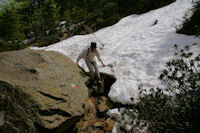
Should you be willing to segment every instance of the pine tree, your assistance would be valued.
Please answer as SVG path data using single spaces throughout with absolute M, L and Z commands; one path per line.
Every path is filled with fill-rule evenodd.
M 35 39 L 36 40 L 44 37 L 45 36 L 45 32 L 47 28 L 46 28 L 44 16 L 44 7 L 40 6 L 36 7 L 35 7 L 34 11 L 31 17 L 31 20 L 30 31 L 29 31 L 31 35 L 31 37 L 34 37 Z
M 59 25 L 60 17 L 60 12 L 59 14 L 60 8 L 61 7 L 58 7 L 57 3 L 53 0 L 48 0 L 47 2 L 46 0 L 45 6 L 45 10 L 44 15 L 45 19 L 45 23 L 48 28 L 47 30 L 48 30 L 52 33 L 56 33 L 58 30 L 57 29 Z
M 19 10 L 25 7 L 26 5 L 26 3 L 22 2 L 17 2 L 14 0 L 3 0 L 0 6 L 1 6 L 2 10 L 1 9 L 0 20 L 0 36 L 6 40 L 14 40 L 19 42 L 22 43 L 25 37 L 24 33 L 23 32 L 24 26 L 23 28 L 22 19 L 23 15 L 19 13 Z

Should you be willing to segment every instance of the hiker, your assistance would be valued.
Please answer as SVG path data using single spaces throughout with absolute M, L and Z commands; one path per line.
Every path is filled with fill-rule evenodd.
M 97 67 L 97 64 L 94 58 L 96 56 L 101 63 L 104 68 L 105 66 L 102 60 L 101 59 L 99 54 L 96 48 L 97 47 L 96 44 L 97 46 L 96 42 L 91 42 L 90 48 L 89 46 L 88 48 L 83 50 L 81 54 L 78 56 L 76 64 L 78 67 L 79 63 L 78 65 L 79 60 L 83 58 L 84 59 L 87 66 L 90 72 L 90 76 L 91 80 L 94 80 L 94 69 L 98 80 L 99 81 L 101 80 L 99 71 Z

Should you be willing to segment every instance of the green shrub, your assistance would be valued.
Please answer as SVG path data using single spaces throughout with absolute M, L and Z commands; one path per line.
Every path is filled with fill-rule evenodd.
M 56 36 L 58 35 L 56 35 L 52 34 L 54 35 L 45 36 L 36 41 L 37 45 L 35 46 L 46 46 L 50 45 L 59 41 L 58 37 Z
M 0 37 L 2 37 L 6 40 L 10 40 L 14 41 L 16 40 L 22 42 L 25 38 L 25 36 L 23 32 L 24 29 L 22 21 L 23 15 L 21 14 L 19 14 L 19 10 L 20 10 L 26 7 L 27 3 L 25 2 L 17 2 L 14 0 L 2 0 L 0 3 Z
M 0 39 L 0 52 L 8 51 L 15 50 L 19 50 L 24 48 L 28 46 L 26 45 L 18 42 L 14 42 L 10 43 L 2 39 Z
M 200 36 L 200 1 L 198 1 L 195 5 L 195 7 L 193 9 L 193 15 L 189 18 L 186 19 L 183 24 L 181 28 L 179 28 L 177 32 L 180 33 L 190 35 L 195 35 Z
M 147 90 L 140 89 L 140 93 L 139 102 L 134 105 L 130 108 L 126 109 L 123 116 L 128 115 L 132 120 L 132 124 L 135 128 L 144 129 L 146 126 L 148 131 L 153 133 L 157 132 L 162 133 L 168 133 L 191 132 L 199 132 L 200 128 L 200 94 L 200 54 L 194 56 L 192 52 L 189 51 L 190 47 L 188 46 L 181 50 L 178 49 L 176 45 L 175 46 L 177 51 L 175 54 L 176 58 L 166 64 L 167 68 L 163 70 L 162 74 L 160 75 L 160 79 L 164 81 L 167 85 L 167 89 L 159 89 L 161 88 L 153 89 L 153 88 L 146 94 Z
M 94 29 L 97 30 L 104 27 L 109 26 L 115 23 L 125 16 L 132 14 L 139 14 L 147 12 L 153 9 L 156 9 L 167 5 L 175 1 L 176 0 L 158 0 L 160 1 L 154 0 L 100 0 L 102 1 L 96 0 L 90 0 L 92 1 L 84 0 L 58 0 L 58 3 L 61 7 L 61 9 L 65 10 L 63 14 L 63 19 L 68 21 L 67 22 L 70 27 L 73 24 L 77 24 L 81 22 L 85 22 L 85 24 Z M 76 34 L 81 34 L 78 32 L 73 32 Z

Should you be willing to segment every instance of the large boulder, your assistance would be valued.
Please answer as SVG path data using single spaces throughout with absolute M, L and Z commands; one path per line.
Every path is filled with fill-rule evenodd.
M 39 110 L 37 105 L 32 99 L 31 101 L 30 95 L 27 94 L 23 92 L 20 88 L 14 87 L 6 82 L 0 81 L 0 133 L 22 133 L 37 132 L 37 128 L 35 127 L 35 123 L 40 123 L 40 121 L 38 118 L 38 113 L 37 113 Z
M 84 112 L 82 106 L 84 102 L 88 97 L 88 90 L 85 83 L 88 78 L 85 76 L 84 72 L 77 68 L 71 60 L 61 53 L 53 52 L 37 51 L 29 49 L 24 49 L 24 50 L 0 53 L 0 81 L 5 82 L 14 87 L 20 88 L 22 93 L 17 93 L 20 95 L 15 95 L 17 99 L 17 97 L 23 97 L 23 93 L 29 96 L 29 99 L 34 106 L 27 106 L 27 108 L 38 107 L 38 117 L 35 125 L 40 125 L 36 127 L 41 127 L 45 129 L 57 129 L 64 125 L 69 128 L 67 121 L 70 122 L 74 122 L 73 118 L 81 116 Z M 5 113 L 5 127 L 6 125 L 6 118 L 9 113 Z M 5 95 L 9 95 L 9 93 L 5 93 Z M 35 108 L 30 110 L 36 110 Z

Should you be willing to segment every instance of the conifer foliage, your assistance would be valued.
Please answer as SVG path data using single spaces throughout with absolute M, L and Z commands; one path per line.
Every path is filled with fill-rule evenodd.
M 1 6 L 2 9 L 0 13 L 0 37 L 6 40 L 14 40 L 22 42 L 23 41 L 25 37 L 23 33 L 23 26 L 22 19 L 23 15 L 19 13 L 19 10 L 25 7 L 26 5 L 26 3 L 22 2 L 18 2 L 11 0 L 3 0 L 0 6 Z
M 111 0 L 1 0 L 0 7 L 0 39 L 4 41 L 8 41 L 12 44 L 17 43 L 20 47 L 17 49 L 23 48 L 30 45 L 43 46 L 49 45 L 76 34 L 84 34 L 89 33 L 82 24 L 85 24 L 91 28 L 95 31 L 99 29 L 113 24 L 120 20 L 121 18 L 131 14 L 138 14 L 146 12 L 160 7 L 165 6 L 175 1 L 176 0 Z M 61 22 L 66 22 L 62 25 Z
M 132 121 L 130 122 L 133 127 L 142 130 L 146 129 L 148 132 L 157 133 L 157 132 L 162 133 L 180 133 L 184 132 L 195 133 L 199 132 L 200 128 L 200 94 L 200 54 L 194 55 L 190 50 L 190 46 L 187 46 L 183 49 L 179 50 L 176 44 L 175 47 L 177 52 L 175 53 L 176 57 L 172 60 L 167 63 L 166 66 L 159 78 L 165 82 L 167 86 L 166 89 L 156 88 L 158 89 L 152 89 L 147 93 L 147 89 L 140 89 L 140 101 L 128 109 L 124 113 L 124 118 L 128 116 Z
M 186 17 L 186 21 L 183 23 L 182 27 L 178 30 L 178 33 L 181 33 L 191 35 L 195 35 L 200 36 L 200 1 L 198 0 L 195 2 L 195 5 L 193 9 L 193 13 L 192 17 L 187 18 Z M 187 15 L 185 16 L 187 17 Z

